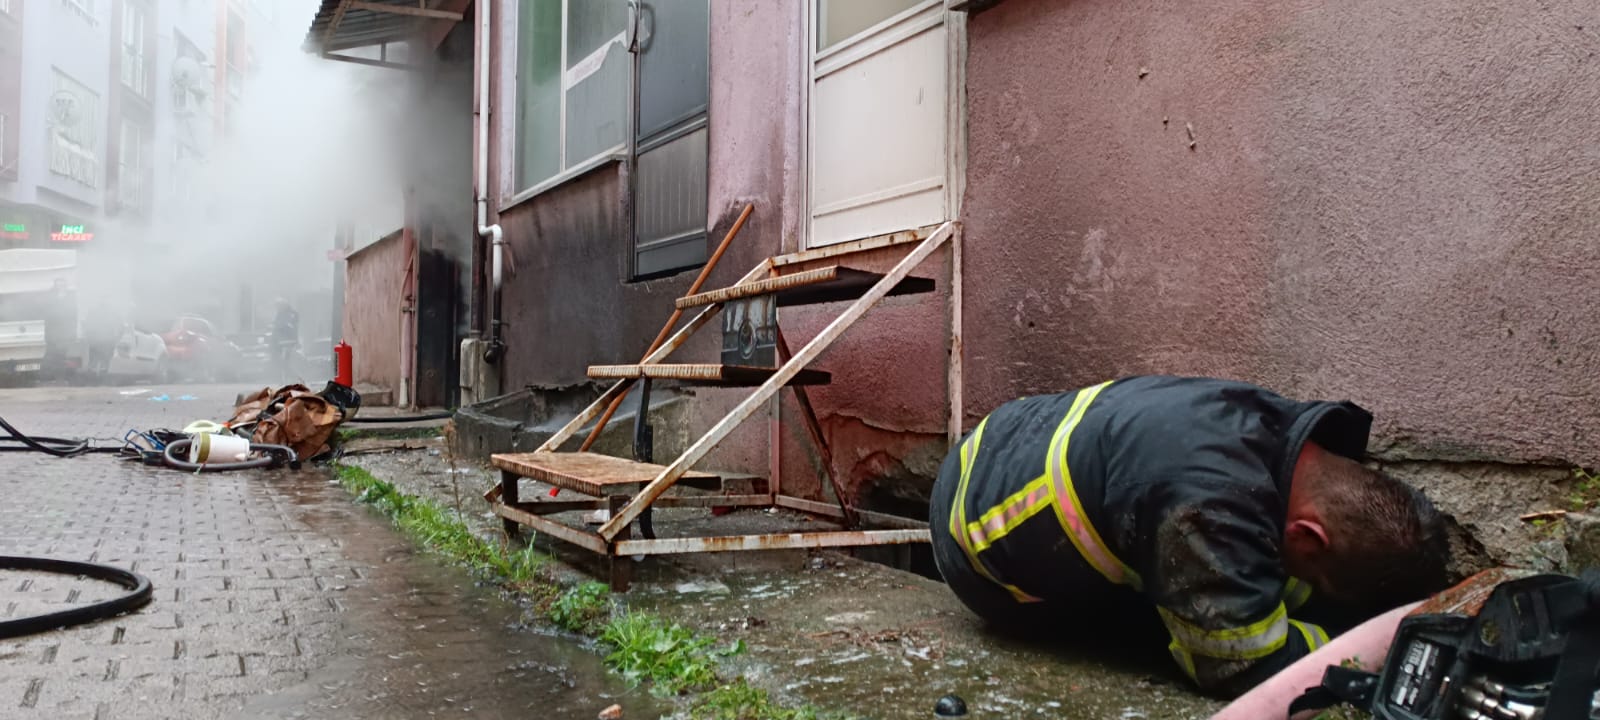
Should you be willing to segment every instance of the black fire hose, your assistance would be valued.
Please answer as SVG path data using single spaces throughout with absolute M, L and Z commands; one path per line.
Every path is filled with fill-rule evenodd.
M 0 429 L 4 429 L 11 437 L 0 438 L 0 443 L 20 443 L 20 445 L 0 445 L 0 452 L 38 452 L 57 457 L 73 457 L 93 452 L 110 453 L 120 452 L 121 448 L 109 446 L 101 447 L 91 446 L 88 439 L 67 439 L 48 437 L 35 437 L 26 435 L 0 417 Z
M 168 444 L 163 454 L 165 462 L 169 467 L 181 470 L 197 472 L 217 472 L 264 468 L 275 468 L 286 464 L 293 468 L 299 468 L 299 458 L 292 448 L 281 445 L 250 443 L 250 451 L 266 453 L 261 457 L 240 462 L 224 463 L 193 463 L 179 459 L 179 455 L 187 453 L 193 440 L 186 438 Z
M 50 613 L 0 622 L 0 639 L 18 637 L 87 623 L 108 618 L 137 609 L 148 603 L 152 595 L 152 586 L 148 579 L 135 573 L 111 566 L 46 558 L 7 556 L 0 556 L 0 570 L 34 571 L 86 577 L 115 584 L 130 590 L 126 594 L 109 600 Z

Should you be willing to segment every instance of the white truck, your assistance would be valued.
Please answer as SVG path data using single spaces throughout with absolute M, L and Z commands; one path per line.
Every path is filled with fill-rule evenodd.
M 0 249 L 0 379 L 30 381 L 46 370 L 60 370 L 49 366 L 53 362 L 64 362 L 65 357 L 49 358 L 52 350 L 62 353 L 76 344 L 77 331 L 76 286 L 77 254 L 76 250 L 24 248 Z

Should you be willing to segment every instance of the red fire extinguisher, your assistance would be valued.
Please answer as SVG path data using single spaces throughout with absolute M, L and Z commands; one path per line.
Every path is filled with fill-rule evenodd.
M 353 348 L 342 339 L 334 348 L 336 359 L 336 373 L 335 382 L 346 387 L 353 387 Z

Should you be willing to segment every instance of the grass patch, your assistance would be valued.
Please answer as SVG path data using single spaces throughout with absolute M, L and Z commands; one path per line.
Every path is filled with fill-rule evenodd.
M 428 550 L 481 573 L 497 577 L 508 589 L 533 598 L 540 613 L 558 627 L 597 639 L 607 649 L 606 664 L 633 685 L 649 683 L 651 694 L 668 697 L 700 692 L 691 705 L 691 717 L 700 720 L 831 720 L 839 716 L 821 714 L 814 708 L 786 709 L 775 704 L 766 690 L 750 686 L 742 676 L 727 683 L 716 672 L 719 659 L 745 651 L 742 640 L 721 648 L 713 640 L 653 614 L 616 610 L 606 584 L 591 580 L 563 589 L 543 571 L 548 558 L 529 547 L 518 549 L 477 536 L 450 508 L 424 498 L 408 495 L 362 468 L 344 464 L 335 465 L 338 480 L 356 499 L 385 513 L 404 534 Z
M 566 630 L 593 636 L 603 629 L 610 614 L 609 587 L 604 583 L 588 581 L 564 590 L 550 602 L 545 614 L 556 625 Z
M 775 705 L 766 690 L 751 686 L 741 677 L 729 684 L 725 684 L 697 698 L 690 712 L 692 720 L 832 720 L 843 716 L 824 714 L 810 706 L 791 709 Z
M 1575 512 L 1586 512 L 1600 505 L 1600 476 L 1581 468 L 1572 469 L 1573 487 L 1567 499 L 1568 510 Z
M 605 658 L 608 665 L 620 673 L 632 684 L 650 681 L 652 694 L 668 696 L 709 689 L 716 685 L 715 661 L 718 656 L 734 654 L 743 651 L 742 641 L 727 649 L 714 649 L 714 640 L 696 635 L 689 629 L 650 614 L 633 612 L 624 612 L 611 618 L 604 626 L 599 639 L 613 650 Z
M 479 537 L 451 510 L 432 501 L 402 493 L 391 484 L 378 479 L 362 468 L 349 465 L 338 465 L 337 470 L 339 481 L 359 502 L 371 505 L 387 515 L 403 533 L 429 550 L 477 571 L 496 575 L 512 586 L 523 584 L 536 579 L 546 559 L 530 547 L 517 549 Z

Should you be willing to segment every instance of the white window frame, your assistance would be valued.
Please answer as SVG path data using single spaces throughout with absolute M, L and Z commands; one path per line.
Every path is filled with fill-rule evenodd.
M 60 0 L 66 5 L 77 13 L 83 19 L 91 24 L 96 24 L 96 19 L 94 13 L 94 4 L 95 0 Z
M 506 206 L 517 204 L 554 189 L 609 163 L 625 161 L 627 154 L 627 139 L 590 157 L 569 164 L 567 153 L 567 97 L 580 81 L 568 85 L 568 78 L 572 71 L 569 67 L 568 42 L 570 9 L 573 2 L 581 2 L 586 0 L 562 0 L 560 62 L 561 88 L 558 106 L 557 158 L 559 170 L 555 175 L 516 191 Z M 514 149 L 510 172 L 513 187 L 517 188 L 521 183 L 518 173 L 523 151 L 520 120 L 513 118 L 511 135 Z M 513 56 L 520 52 L 522 41 L 519 17 L 511 24 L 514 50 Z M 513 82 L 513 107 L 519 107 L 522 88 L 519 79 Z M 519 2 L 506 3 L 520 13 L 522 9 Z M 516 78 L 516 70 L 520 68 L 520 58 L 516 58 L 512 76 Z M 609 41 L 596 52 L 608 52 L 612 43 Z M 626 95 L 627 87 L 621 91 Z
M 12 11 L 11 0 L 0 0 L 0 14 L 5 14 L 9 15 Z
M 149 161 L 150 150 L 142 128 L 124 118 L 120 121 L 118 157 L 118 196 L 119 204 L 124 206 L 145 209 L 148 203 L 146 172 Z
M 49 170 L 52 174 L 69 179 L 88 188 L 97 189 L 101 186 L 101 178 L 97 128 L 102 128 L 100 98 L 98 94 L 69 74 L 56 67 L 52 67 L 52 93 L 70 89 L 79 91 L 87 107 L 82 109 L 87 117 L 82 122 L 82 137 L 70 137 L 52 125 L 47 127 L 47 144 L 50 149 Z
M 802 196 L 802 229 L 799 250 L 830 250 L 847 253 L 854 243 L 850 240 L 816 244 L 813 239 L 812 192 L 814 170 L 812 132 L 815 122 L 815 110 L 812 93 L 817 77 L 817 62 L 859 52 L 865 38 L 926 13 L 935 5 L 945 8 L 943 21 L 947 29 L 947 93 L 945 207 L 946 220 L 960 219 L 964 192 L 967 151 L 966 125 L 967 111 L 966 83 L 967 13 L 949 9 L 946 0 L 925 0 L 821 51 L 817 49 L 819 24 L 817 9 L 818 0 L 801 0 L 803 69 L 804 81 L 801 90 L 805 110 L 802 114 L 801 150 L 804 166 Z M 920 230 L 909 226 L 900 231 Z
M 122 15 L 120 71 L 122 83 L 142 97 L 148 97 L 148 77 L 146 65 L 147 51 L 146 35 L 145 31 L 147 19 L 145 9 L 137 2 L 127 1 L 123 4 Z

